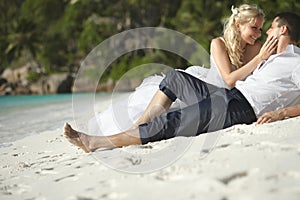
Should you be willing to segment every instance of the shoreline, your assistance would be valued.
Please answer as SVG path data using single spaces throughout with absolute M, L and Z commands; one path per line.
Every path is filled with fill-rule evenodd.
M 0 103 L 2 106 L 0 109 L 0 127 L 1 131 L 0 138 L 0 148 L 3 143 L 10 143 L 28 136 L 38 134 L 47 130 L 55 130 L 62 127 L 66 121 L 74 121 L 73 114 L 74 113 L 73 106 L 73 98 L 76 98 L 76 102 L 83 105 L 87 101 L 91 101 L 91 97 L 95 101 L 93 109 L 95 114 L 104 110 L 110 105 L 112 100 L 116 101 L 119 99 L 126 98 L 130 93 L 80 93 L 75 94 L 44 95 L 35 95 L 9 96 L 0 99 Z
M 208 134 L 203 134 L 192 138 L 180 137 L 144 145 L 132 146 L 116 149 L 99 151 L 87 154 L 70 144 L 62 135 L 62 130 L 56 130 L 48 131 L 16 141 L 10 146 L 0 148 L 1 159 L 0 192 L 1 199 L 108 199 L 195 199 L 218 200 L 223 199 L 238 200 L 245 199 L 249 200 L 260 199 L 287 199 L 292 200 L 300 198 L 300 137 L 298 128 L 300 124 L 300 116 L 273 123 L 261 125 L 238 125 L 209 134 L 214 135 L 220 135 L 214 149 L 204 157 L 200 156 L 202 146 Z M 146 164 L 152 160 L 142 156 L 140 160 L 125 156 L 119 152 L 129 152 L 136 156 L 158 151 L 172 144 L 180 144 L 191 139 L 193 140 L 188 149 L 178 158 L 161 169 L 150 173 L 126 173 L 107 167 L 108 162 L 121 166 L 126 170 Z M 99 155 L 106 156 L 99 160 Z

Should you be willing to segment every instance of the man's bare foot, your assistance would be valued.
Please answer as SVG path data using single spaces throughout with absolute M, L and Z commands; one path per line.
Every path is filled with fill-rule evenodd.
M 79 136 L 80 133 L 75 130 L 67 123 L 66 123 L 64 127 L 64 133 L 65 137 L 68 141 L 74 145 L 79 147 L 85 151 L 87 153 L 91 151 L 85 146 L 87 145 L 84 145 Z
M 131 145 L 134 145 L 141 144 L 141 141 L 139 135 L 139 129 L 132 129 L 125 132 L 109 136 L 93 136 L 82 133 L 75 130 L 67 123 L 66 122 L 64 129 L 64 134 L 68 141 L 84 150 L 85 152 L 89 152 L 94 151 L 101 148 L 113 148 Z

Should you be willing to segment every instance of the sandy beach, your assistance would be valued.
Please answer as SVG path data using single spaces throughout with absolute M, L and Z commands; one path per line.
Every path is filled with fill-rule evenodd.
M 15 199 L 48 199 L 85 200 L 108 199 L 141 199 L 145 200 L 162 199 L 194 199 L 217 200 L 255 200 L 260 199 L 269 200 L 300 200 L 300 137 L 299 133 L 300 117 L 262 125 L 237 125 L 224 130 L 211 133 L 211 137 L 219 136 L 212 151 L 207 151 L 201 147 L 209 134 L 205 134 L 192 138 L 180 137 L 168 140 L 148 144 L 117 149 L 102 150 L 87 154 L 69 143 L 63 136 L 62 129 L 45 132 L 16 141 L 10 146 L 0 148 L 1 161 L 0 192 L 0 199 L 4 200 Z M 150 154 L 154 155 L 162 149 L 171 149 L 183 143 L 190 144 L 176 159 L 161 166 L 155 166 L 146 173 L 141 172 L 152 164 L 164 160 L 162 157 L 156 160 L 154 156 L 146 157 Z

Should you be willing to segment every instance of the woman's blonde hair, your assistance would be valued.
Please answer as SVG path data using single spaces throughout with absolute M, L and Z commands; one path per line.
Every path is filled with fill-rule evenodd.
M 237 68 L 239 68 L 243 65 L 242 56 L 243 50 L 241 47 L 241 38 L 240 33 L 236 27 L 236 23 L 243 24 L 251 22 L 258 18 L 264 19 L 264 12 L 256 6 L 254 5 L 250 5 L 244 4 L 237 8 L 231 8 L 232 14 L 225 22 L 224 27 L 224 31 L 223 36 L 225 41 L 225 45 L 227 49 L 231 63 Z

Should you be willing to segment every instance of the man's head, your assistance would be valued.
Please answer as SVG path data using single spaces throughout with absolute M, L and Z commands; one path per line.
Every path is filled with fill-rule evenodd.
M 290 40 L 292 42 L 296 43 L 299 41 L 300 37 L 300 18 L 297 14 L 289 12 L 284 12 L 276 15 L 274 21 L 273 19 L 272 25 L 267 32 L 268 36 L 272 36 L 279 37 L 282 35 L 287 36 Z

